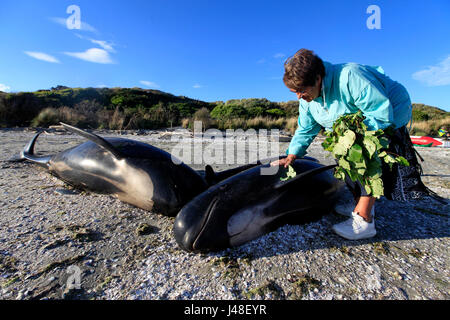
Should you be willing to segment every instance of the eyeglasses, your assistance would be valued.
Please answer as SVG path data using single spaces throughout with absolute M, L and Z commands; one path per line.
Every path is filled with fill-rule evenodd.
M 290 89 L 290 91 L 296 94 L 300 94 L 303 95 L 303 94 L 311 92 L 311 91 L 313 87 L 309 86 L 304 88 L 302 89 L 304 90 L 298 90 Z

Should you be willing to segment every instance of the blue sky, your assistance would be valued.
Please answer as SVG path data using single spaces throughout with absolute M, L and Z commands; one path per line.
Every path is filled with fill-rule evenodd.
M 352 62 L 382 66 L 388 76 L 401 83 L 408 89 L 413 102 L 429 104 L 450 111 L 450 0 L 414 1 L 363 1 L 261 1 L 234 0 L 176 1 L 167 0 L 155 1 L 94 1 L 70 0 L 39 1 L 1 0 L 0 5 L 0 90 L 12 92 L 45 89 L 59 85 L 75 87 L 135 87 L 150 88 L 207 101 L 214 101 L 245 98 L 266 98 L 273 101 L 296 100 L 295 96 L 282 83 L 283 62 L 301 48 L 313 49 L 322 59 L 333 63 Z M 66 13 L 70 4 L 80 7 L 81 29 L 68 29 L 66 21 L 74 12 Z M 365 12 L 370 5 L 377 5 L 380 9 L 381 29 L 369 29 L 366 23 L 372 13 Z

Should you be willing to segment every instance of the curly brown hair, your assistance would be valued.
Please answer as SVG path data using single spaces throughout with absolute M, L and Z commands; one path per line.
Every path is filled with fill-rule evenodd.
M 284 65 L 285 69 L 283 80 L 286 86 L 290 89 L 297 91 L 303 91 L 305 87 L 314 86 L 315 84 L 317 75 L 319 75 L 323 78 L 325 74 L 325 68 L 322 59 L 316 55 L 313 51 L 306 49 L 300 49 L 295 54 L 295 55 L 287 59 Z

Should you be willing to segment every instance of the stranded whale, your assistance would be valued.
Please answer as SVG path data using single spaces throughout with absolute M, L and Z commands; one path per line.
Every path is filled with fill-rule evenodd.
M 255 166 L 224 179 L 197 196 L 182 208 L 175 219 L 174 228 L 175 239 L 183 250 L 199 252 L 220 250 L 229 247 L 238 246 L 276 229 L 286 223 L 296 224 L 316 220 L 333 208 L 339 190 L 342 185 L 338 180 L 334 178 L 331 170 L 335 165 L 325 166 L 313 161 L 304 159 L 295 161 L 292 165 L 297 175 L 292 179 L 285 181 L 280 180 L 286 169 L 280 167 L 276 175 L 261 175 L 260 169 L 269 165 Z
M 184 205 L 197 195 L 206 190 L 208 186 L 204 178 L 191 168 L 180 161 L 174 163 L 170 154 L 160 149 L 145 143 L 133 140 L 121 138 L 104 138 L 63 123 L 65 129 L 89 139 L 89 141 L 51 156 L 37 157 L 34 153 L 34 145 L 40 133 L 36 134 L 21 153 L 21 158 L 29 160 L 49 170 L 49 172 L 67 183 L 78 188 L 90 190 L 96 192 L 115 195 L 121 200 L 143 209 L 160 213 L 169 216 L 175 216 Z

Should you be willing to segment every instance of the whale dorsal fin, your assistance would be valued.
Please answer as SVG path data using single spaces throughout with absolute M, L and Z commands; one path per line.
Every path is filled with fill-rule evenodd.
M 85 131 L 70 125 L 60 122 L 61 126 L 62 125 L 68 130 L 74 133 L 84 137 L 95 143 L 111 153 L 118 159 L 126 158 L 125 157 L 125 155 L 114 147 L 113 145 L 103 138 L 97 135 Z
M 275 184 L 274 189 L 278 189 L 297 183 L 302 180 L 333 168 L 337 166 L 338 165 L 329 165 L 327 166 L 319 167 L 302 173 L 297 175 L 291 179 L 285 181 L 281 181 Z

